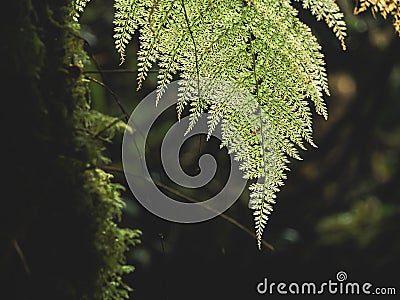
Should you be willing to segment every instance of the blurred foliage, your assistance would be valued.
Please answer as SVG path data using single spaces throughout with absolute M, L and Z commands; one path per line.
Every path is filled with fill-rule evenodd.
M 400 212 L 398 207 L 391 205 L 384 205 L 377 198 L 371 197 L 363 201 L 358 201 L 353 204 L 349 211 L 330 216 L 325 217 L 320 220 L 316 227 L 317 232 L 321 239 L 321 243 L 329 245 L 340 244 L 356 242 L 360 248 L 364 248 L 368 247 L 378 235 L 385 234 L 381 231 L 387 230 L 384 223 L 387 219 L 393 218 L 394 213 L 398 217 Z
M 373 15 L 379 12 L 385 19 L 389 16 L 393 16 L 393 26 L 400 36 L 400 0 L 360 0 L 355 9 L 353 13 L 358 14 L 367 10 L 370 9 Z

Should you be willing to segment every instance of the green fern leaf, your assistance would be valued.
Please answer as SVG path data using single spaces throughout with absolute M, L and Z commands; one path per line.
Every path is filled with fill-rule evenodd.
M 125 59 L 125 50 L 127 45 L 131 39 L 141 21 L 144 22 L 143 18 L 145 13 L 142 7 L 138 5 L 138 1 L 132 0 L 115 0 L 114 9 L 115 7 L 114 24 L 114 33 L 115 45 L 117 50 L 120 55 L 121 61 L 121 65 Z
M 289 158 L 301 159 L 298 149 L 306 150 L 306 144 L 316 147 L 312 137 L 312 115 L 309 103 L 313 103 L 316 111 L 326 119 L 328 115 L 322 95 L 329 94 L 325 64 L 320 45 L 308 26 L 300 21 L 297 12 L 288 0 L 239 0 L 115 0 L 115 34 L 116 46 L 123 62 L 126 46 L 136 30 L 139 30 L 140 48 L 138 55 L 138 75 L 139 89 L 153 63 L 157 63 L 160 68 L 158 78 L 158 102 L 174 74 L 179 74 L 182 79 L 186 79 L 181 86 L 177 108 L 179 119 L 186 106 L 189 106 L 190 120 L 188 132 L 204 114 L 208 112 L 209 138 L 217 124 L 221 124 L 222 138 L 221 147 L 226 147 L 240 163 L 244 178 L 257 180 L 250 188 L 249 206 L 254 210 L 255 227 L 259 248 L 262 240 L 262 235 L 276 199 L 276 195 L 284 183 L 288 169 Z M 334 0 L 302 0 L 303 6 L 310 9 L 317 19 L 324 19 L 345 48 L 346 28 L 341 11 Z M 220 94 L 216 87 L 207 83 L 211 80 L 231 83 L 234 88 L 231 92 Z M 251 99 L 246 98 L 246 94 L 251 95 Z
M 78 21 L 79 18 L 81 13 L 85 10 L 85 8 L 90 1 L 91 0 L 75 0 L 74 5 L 74 13 L 73 17 L 75 21 Z

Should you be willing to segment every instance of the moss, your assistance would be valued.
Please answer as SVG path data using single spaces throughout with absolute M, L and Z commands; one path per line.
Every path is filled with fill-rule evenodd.
M 87 60 L 79 34 L 79 27 L 71 18 L 71 1 L 31 0 L 20 0 L 8 4 L 7 12 L 13 17 L 14 26 L 5 36 L 9 44 L 1 48 L 1 54 L 6 58 L 1 67 L 10 71 L 4 93 L 12 96 L 6 99 L 7 124 L 12 124 L 12 128 L 5 133 L 6 147 L 9 151 L 7 159 L 10 163 L 7 186 L 13 193 L 12 198 L 3 198 L 1 215 L 5 225 L 0 230 L 1 245 L 0 250 L 1 281 L 7 289 L 1 293 L 10 295 L 6 299 L 126 299 L 129 288 L 122 282 L 122 275 L 131 271 L 131 267 L 126 266 L 124 254 L 130 244 L 136 243 L 139 231 L 119 228 L 117 224 L 124 204 L 120 198 L 120 186 L 112 182 L 112 177 L 97 166 L 108 160 L 103 154 L 103 142 L 95 137 L 93 130 L 111 123 L 114 119 L 92 111 L 87 96 L 87 84 L 79 71 L 81 65 Z M 112 138 L 113 130 L 108 130 L 102 133 L 108 139 Z

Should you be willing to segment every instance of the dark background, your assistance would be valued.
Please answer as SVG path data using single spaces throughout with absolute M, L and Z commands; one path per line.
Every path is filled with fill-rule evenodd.
M 135 200 L 128 189 L 123 193 L 127 204 L 123 225 L 143 230 L 142 244 L 133 248 L 127 259 L 137 269 L 125 279 L 134 289 L 132 299 L 168 299 L 225 298 L 236 299 L 271 298 L 271 295 L 257 295 L 255 286 L 267 276 L 269 282 L 324 282 L 335 279 L 337 271 L 346 271 L 349 281 L 358 282 L 370 281 L 374 286 L 395 287 L 400 291 L 397 273 L 400 266 L 400 242 L 398 236 L 400 221 L 400 167 L 400 37 L 396 36 L 390 20 L 374 19 L 369 12 L 359 16 L 352 16 L 352 1 L 340 1 L 348 26 L 347 52 L 343 52 L 338 41 L 325 23 L 316 21 L 310 13 L 299 8 L 301 19 L 311 26 L 323 48 L 326 58 L 331 94 L 325 97 L 329 113 L 328 122 L 315 115 L 314 138 L 319 148 L 301 152 L 304 161 L 291 161 L 288 178 L 278 197 L 273 213 L 264 233 L 264 239 L 275 247 L 274 252 L 265 247 L 259 252 L 254 238 L 220 217 L 198 224 L 176 224 L 161 219 L 148 212 Z M 127 50 L 127 61 L 120 68 L 117 53 L 114 48 L 112 25 L 113 9 L 110 1 L 99 0 L 91 2 L 81 20 L 83 37 L 89 42 L 88 53 L 93 55 L 92 64 L 85 67 L 86 74 L 102 81 L 116 93 L 129 113 L 156 85 L 156 73 L 151 73 L 140 91 L 136 92 L 136 53 L 139 44 L 136 35 Z M 219 146 L 214 142 L 207 144 L 199 141 L 204 137 L 195 137 L 187 142 L 181 152 L 186 154 L 182 164 L 187 172 L 195 174 L 198 155 L 207 151 L 216 152 Z M 162 174 L 162 168 L 159 164 L 158 144 L 175 114 L 170 111 L 160 119 L 148 145 L 148 152 L 151 157 L 153 172 Z M 92 99 L 94 108 L 111 115 L 120 116 L 121 112 L 108 91 L 91 82 Z M 225 213 L 253 231 L 252 211 L 247 208 L 248 191 Z M 111 168 L 121 170 L 121 135 L 107 149 L 113 160 Z M 204 191 L 184 192 L 201 200 L 214 191 L 208 189 Z M 126 184 L 120 171 L 114 171 L 116 181 Z M 89 72 L 98 70 L 94 60 L 103 71 L 102 75 Z M 216 180 L 223 183 L 225 175 L 222 171 Z M 223 149 L 217 157 L 227 155 Z M 106 70 L 132 70 L 127 72 Z

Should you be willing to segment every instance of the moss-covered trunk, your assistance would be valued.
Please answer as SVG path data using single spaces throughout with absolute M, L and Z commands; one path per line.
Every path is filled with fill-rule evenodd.
M 123 204 L 119 198 L 118 186 L 110 182 L 110 176 L 97 167 L 106 160 L 102 155 L 102 144 L 95 133 L 111 119 L 90 110 L 87 86 L 80 69 L 86 58 L 77 25 L 71 18 L 72 6 L 69 0 L 14 0 L 3 3 L 1 61 L 3 76 L 1 94 L 5 125 L 3 129 L 2 146 L 8 150 L 3 158 L 5 168 L 3 172 L 7 179 L 1 198 L 0 215 L 1 219 L 0 236 L 0 275 L 0 299 L 120 299 L 128 294 L 120 276 L 131 269 L 125 265 L 124 253 L 129 243 L 133 242 L 138 232 L 119 228 L 115 223 L 119 218 Z

